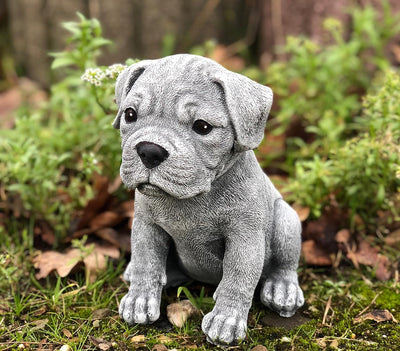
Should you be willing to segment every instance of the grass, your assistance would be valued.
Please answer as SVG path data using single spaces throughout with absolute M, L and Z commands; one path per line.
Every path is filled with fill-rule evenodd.
M 181 329 L 172 327 L 163 319 L 151 326 L 129 326 L 118 317 L 118 303 L 129 287 L 119 278 L 127 261 L 109 261 L 107 270 L 99 275 L 95 283 L 89 283 L 82 270 L 66 278 L 52 277 L 39 281 L 35 280 L 31 259 L 35 252 L 32 243 L 31 231 L 28 227 L 23 233 L 0 231 L 1 246 L 0 251 L 0 350 L 56 350 L 67 344 L 71 350 L 129 350 L 133 349 L 150 350 L 157 344 L 163 344 L 169 349 L 190 349 L 211 350 L 216 348 L 207 343 L 201 329 L 201 317 L 191 320 Z M 400 321 L 400 285 L 398 281 L 378 282 L 372 280 L 372 271 L 358 271 L 348 266 L 333 270 L 318 270 L 302 265 L 299 273 L 307 304 L 295 319 L 285 320 L 266 310 L 256 298 L 249 316 L 249 330 L 247 340 L 230 349 L 250 350 L 257 345 L 264 345 L 269 350 L 332 350 L 338 348 L 348 350 L 391 350 L 400 349 L 400 325 L 392 321 L 378 323 L 368 320 L 358 324 L 352 322 L 357 315 L 376 309 L 387 309 Z M 163 311 L 167 304 L 177 300 L 177 289 L 168 289 L 163 296 Z M 196 284 L 188 287 L 193 296 L 205 295 L 212 296 L 212 291 L 208 286 L 202 293 Z M 287 323 L 301 325 L 285 327 Z

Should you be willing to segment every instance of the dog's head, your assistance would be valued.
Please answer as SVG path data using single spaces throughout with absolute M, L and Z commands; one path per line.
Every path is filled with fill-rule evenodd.
M 121 176 L 124 184 L 130 188 L 136 188 L 144 194 L 153 195 L 165 193 L 180 199 L 192 197 L 210 190 L 213 180 L 223 174 L 240 152 L 256 148 L 263 138 L 265 125 L 272 102 L 272 91 L 267 87 L 259 84 L 241 75 L 229 71 L 210 59 L 192 55 L 184 54 L 171 56 L 156 60 L 146 60 L 132 65 L 124 70 L 117 79 L 116 88 L 116 102 L 119 109 L 113 127 L 120 129 L 122 140 L 122 153 Z

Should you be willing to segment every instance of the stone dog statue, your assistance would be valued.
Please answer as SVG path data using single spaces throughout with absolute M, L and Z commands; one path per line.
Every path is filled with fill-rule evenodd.
M 124 185 L 135 190 L 135 214 L 132 230 L 132 257 L 123 277 L 130 282 L 130 290 L 122 299 L 119 310 L 121 316 L 127 323 L 150 323 L 159 319 L 161 293 L 164 286 L 185 277 L 216 285 L 214 309 L 203 318 L 202 327 L 208 341 L 219 344 L 229 344 L 245 338 L 248 314 L 256 287 L 260 283 L 262 303 L 282 316 L 291 317 L 304 302 L 296 271 L 301 247 L 301 225 L 297 214 L 284 200 L 260 167 L 252 150 L 258 146 L 263 138 L 265 125 L 272 102 L 272 90 L 241 75 L 229 71 L 210 59 L 186 54 L 181 54 L 154 60 L 147 60 L 131 65 L 119 75 L 116 85 L 116 100 L 119 110 L 113 126 L 120 129 L 122 140 L 122 162 L 120 172 Z M 176 261 L 175 267 L 166 263 Z

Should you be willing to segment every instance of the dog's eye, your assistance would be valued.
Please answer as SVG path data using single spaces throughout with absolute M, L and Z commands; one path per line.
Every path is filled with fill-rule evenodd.
M 125 121 L 128 123 L 136 122 L 137 118 L 137 114 L 135 110 L 132 108 L 127 108 L 124 113 L 125 113 Z
M 198 134 L 202 135 L 206 135 L 210 133 L 213 128 L 213 126 L 203 120 L 196 120 L 193 125 L 192 129 Z

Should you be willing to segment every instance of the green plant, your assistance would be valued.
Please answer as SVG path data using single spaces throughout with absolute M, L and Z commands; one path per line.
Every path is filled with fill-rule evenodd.
M 101 86 L 89 89 L 82 83 L 81 76 L 86 68 L 95 66 L 101 47 L 110 42 L 101 37 L 101 28 L 98 21 L 78 14 L 80 21 L 67 23 L 63 25 L 70 33 L 67 50 L 51 55 L 55 57 L 52 68 L 63 73 L 63 79 L 52 86 L 49 100 L 35 110 L 25 109 L 16 117 L 15 128 L 0 131 L 0 188 L 6 189 L 7 203 L 20 202 L 22 206 L 22 215 L 38 221 L 46 221 L 56 233 L 56 245 L 67 233 L 77 211 L 84 206 L 93 195 L 92 184 L 93 177 L 97 172 L 114 177 L 118 171 L 120 157 L 119 136 L 111 127 L 114 111 L 111 91 L 116 77 L 124 65 L 108 67 L 109 73 Z
M 213 306 L 214 302 L 212 298 L 206 297 L 204 296 L 205 291 L 203 286 L 201 289 L 198 297 L 194 297 L 188 288 L 184 286 L 180 286 L 177 291 L 177 295 L 178 299 L 181 295 L 183 293 L 194 306 L 204 314 L 202 310 L 203 309 L 207 306 Z
M 384 51 L 389 39 L 400 31 L 398 16 L 392 15 L 388 2 L 384 2 L 384 15 L 378 20 L 378 13 L 372 6 L 354 7 L 350 11 L 352 26 L 348 41 L 342 23 L 332 18 L 326 19 L 323 24 L 325 37 L 331 38 L 328 42 L 318 44 L 305 37 L 289 37 L 284 51 L 289 57 L 288 62 L 278 62 L 273 64 L 268 68 L 265 81 L 279 97 L 279 106 L 274 120 L 275 128 L 275 133 L 281 133 L 285 131 L 293 119 L 299 120 L 302 127 L 312 135 L 311 142 L 306 143 L 298 138 L 288 138 L 289 152 L 295 153 L 295 158 L 292 154 L 288 160 L 300 157 L 312 158 L 316 152 L 322 155 L 327 155 L 331 149 L 336 147 L 354 133 L 351 126 L 362 105 L 360 97 L 369 87 L 374 72 L 388 67 L 390 63 L 385 56 Z
M 289 181 L 288 189 L 291 193 L 291 199 L 311 208 L 313 215 L 318 217 L 323 207 L 329 204 L 330 196 L 334 196 L 339 205 L 345 209 L 350 209 L 352 219 L 357 213 L 367 224 L 374 225 L 378 210 L 391 210 L 394 216 L 400 216 L 392 202 L 394 197 L 400 193 L 400 110 L 398 106 L 400 90 L 400 76 L 393 72 L 388 72 L 382 87 L 376 93 L 368 95 L 364 100 L 364 110 L 354 127 L 361 132 L 359 136 L 349 139 L 340 147 L 331 150 L 328 156 L 323 159 L 316 155 L 313 160 L 301 160 L 295 164 L 295 177 Z

